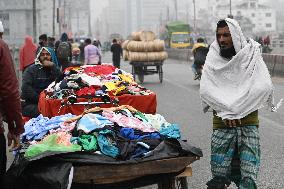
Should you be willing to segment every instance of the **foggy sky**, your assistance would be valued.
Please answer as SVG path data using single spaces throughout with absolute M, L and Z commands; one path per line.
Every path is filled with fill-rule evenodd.
M 92 22 L 93 22 L 99 17 L 102 12 L 103 8 L 104 7 L 108 6 L 108 1 L 106 0 L 91 0 L 91 12 Z M 197 13 L 199 9 L 203 9 L 207 7 L 208 5 L 208 0 L 195 0 L 196 4 Z M 187 3 L 190 5 L 192 4 L 193 0 L 178 0 L 178 4 Z M 232 5 L 236 4 L 243 1 L 245 0 L 231 0 Z M 269 2 L 269 0 L 259 0 L 260 3 L 264 3 L 265 4 Z M 173 0 L 164 0 L 170 2 Z M 213 0 L 209 0 L 210 3 Z M 227 0 L 228 3 L 231 1 Z M 185 6 L 180 6 L 183 7 Z M 156 0 L 152 0 L 154 1 Z

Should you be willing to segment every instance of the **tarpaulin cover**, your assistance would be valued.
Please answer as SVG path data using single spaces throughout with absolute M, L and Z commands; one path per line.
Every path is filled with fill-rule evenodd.
M 50 117 L 58 116 L 59 115 L 63 115 L 67 113 L 71 113 L 75 115 L 79 115 L 83 113 L 84 109 L 84 105 L 77 105 L 65 106 L 61 107 L 61 105 L 62 99 L 52 99 L 46 98 L 46 96 L 44 92 L 43 91 L 40 95 L 38 104 L 39 110 L 43 116 Z M 135 95 L 125 94 L 120 96 L 112 97 L 110 98 L 118 98 L 119 101 L 119 105 L 129 105 L 133 107 L 139 111 L 144 113 L 155 114 L 156 112 L 157 102 L 156 95 L 157 94 L 154 93 L 147 95 Z M 82 98 L 78 98 L 78 102 L 87 102 L 87 99 Z M 102 107 L 111 107 L 114 105 L 108 104 L 104 105 L 100 106 Z

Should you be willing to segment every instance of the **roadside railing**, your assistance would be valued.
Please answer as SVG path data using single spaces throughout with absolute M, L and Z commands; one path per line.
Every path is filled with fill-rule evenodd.
M 277 54 L 273 54 L 263 53 L 262 55 L 265 62 L 267 66 L 272 77 L 274 76 L 277 77 L 284 77 L 284 55 Z M 190 64 L 194 63 L 191 61 L 192 52 L 191 54 L 191 49 L 167 49 L 168 54 L 169 58 L 174 59 L 185 61 L 189 62 Z
M 265 62 L 267 66 L 272 77 L 275 76 L 280 77 L 284 77 L 284 55 L 275 54 L 271 54 L 263 53 L 262 55 L 263 59 Z

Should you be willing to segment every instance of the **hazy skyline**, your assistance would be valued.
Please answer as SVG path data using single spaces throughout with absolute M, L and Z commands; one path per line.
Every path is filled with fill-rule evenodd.
M 100 17 L 101 14 L 104 7 L 108 6 L 108 0 L 91 0 L 90 3 L 91 10 L 92 24 L 94 24 L 95 23 L 97 18 Z M 196 0 L 196 10 L 198 13 L 198 10 L 203 9 L 207 9 L 208 5 L 208 2 L 210 2 L 213 0 Z M 193 0 L 177 0 L 178 4 L 187 4 L 190 6 L 192 5 L 193 6 Z M 245 0 L 235 0 L 230 2 L 232 3 L 232 7 L 233 5 L 243 1 Z M 265 3 L 265 4 L 270 1 L 267 0 L 259 0 L 260 3 Z M 165 0 L 168 2 L 174 1 L 172 0 Z M 186 6 L 179 6 L 179 9 Z M 229 4 L 230 1 L 228 0 L 227 0 Z M 186 9 L 184 8 L 182 9 L 185 9 L 181 11 L 183 11 Z M 192 7 L 188 7 L 191 9 Z M 152 0 L 154 1 L 156 0 Z M 159 1 L 161 0 L 157 0 Z

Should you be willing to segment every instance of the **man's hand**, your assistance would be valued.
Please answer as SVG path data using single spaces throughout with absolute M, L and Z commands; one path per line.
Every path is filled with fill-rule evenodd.
M 53 62 L 46 60 L 45 59 L 42 63 L 43 67 L 51 67 L 55 64 Z
M 16 135 L 9 132 L 8 133 L 7 137 L 8 139 L 8 146 L 11 146 L 13 142 L 13 145 L 11 149 L 12 151 L 15 150 L 19 149 L 20 147 L 20 135 Z
M 226 126 L 231 127 L 235 127 L 239 124 L 241 124 L 241 119 L 231 120 L 226 119 L 224 120 L 223 120 Z

